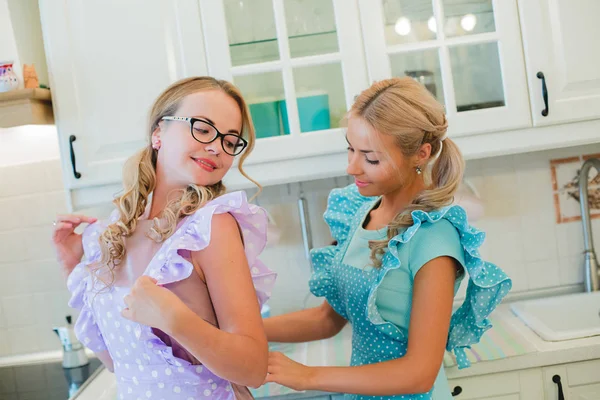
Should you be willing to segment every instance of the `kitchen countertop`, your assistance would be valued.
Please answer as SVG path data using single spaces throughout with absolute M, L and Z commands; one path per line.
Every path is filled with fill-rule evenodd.
M 508 334 L 523 345 L 519 355 L 512 355 L 487 361 L 472 362 L 471 367 L 460 370 L 447 355 L 444 362 L 446 366 L 445 371 L 449 380 L 488 374 L 505 372 L 596 359 L 600 358 L 600 336 L 588 338 L 556 342 L 548 342 L 543 340 L 510 311 L 510 304 L 502 304 L 494 312 L 491 317 L 496 324 L 507 328 Z M 307 348 L 305 359 L 298 357 L 298 352 L 289 354 L 292 359 L 313 366 L 340 366 L 349 365 L 351 346 L 351 328 L 348 326 L 335 338 L 305 344 Z M 269 384 L 257 390 L 252 390 L 256 398 L 301 398 L 300 393 L 291 390 L 274 384 Z M 306 392 L 307 398 L 327 393 L 313 392 Z M 283 346 L 282 351 L 287 354 Z M 280 351 L 276 346 L 275 351 Z
M 492 315 L 510 326 L 514 333 L 535 350 L 525 354 L 489 361 L 476 362 L 469 368 L 460 370 L 455 366 L 446 369 L 447 379 L 452 379 L 494 373 L 526 369 L 531 368 L 596 359 L 600 359 L 600 336 L 556 342 L 548 342 L 543 340 L 510 311 L 510 304 L 501 304 Z
M 26 365 L 46 362 L 57 361 L 61 361 L 63 357 L 63 350 L 57 350 L 55 351 L 50 351 L 19 355 L 0 357 L 0 367 Z M 95 354 L 87 348 L 86 353 L 89 358 L 95 358 Z
M 509 335 L 516 339 L 522 344 L 520 354 L 487 361 L 477 361 L 469 368 L 460 370 L 454 365 L 445 368 L 448 379 L 452 379 L 539 367 L 559 364 L 583 361 L 600 358 L 600 336 L 559 342 L 547 342 L 541 339 L 512 313 L 509 303 L 499 306 L 491 317 L 498 324 L 508 328 Z M 272 350 L 281 351 L 297 361 L 311 366 L 339 366 L 348 365 L 351 347 L 351 330 L 349 326 L 334 338 L 302 344 L 272 344 Z M 111 400 L 115 399 L 114 375 L 103 369 L 76 399 L 78 400 Z M 269 384 L 252 391 L 256 398 L 302 398 L 315 397 L 323 393 L 315 392 L 298 393 L 274 384 Z M 445 365 L 449 365 L 452 360 L 446 356 Z

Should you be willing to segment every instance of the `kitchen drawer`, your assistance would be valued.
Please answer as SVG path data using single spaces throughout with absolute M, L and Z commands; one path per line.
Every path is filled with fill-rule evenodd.
M 594 360 L 592 361 L 582 362 L 566 365 L 568 381 L 570 387 L 596 383 L 600 384 L 600 360 Z
M 490 399 L 515 400 L 519 399 L 520 387 L 520 381 L 518 372 L 508 372 L 506 373 L 491 374 L 474 377 L 449 380 L 449 384 L 451 392 L 460 391 L 460 393 L 453 397 L 460 400 Z

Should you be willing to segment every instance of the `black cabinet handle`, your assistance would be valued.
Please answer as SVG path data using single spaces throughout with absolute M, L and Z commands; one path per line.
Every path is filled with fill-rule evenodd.
M 462 392 L 462 388 L 460 386 L 456 386 L 451 393 L 453 397 L 460 395 Z
M 558 400 L 565 400 L 563 390 L 561 381 L 561 377 L 559 375 L 555 375 L 552 377 L 552 381 L 558 386 Z
M 545 109 L 541 111 L 541 115 L 545 117 L 548 116 L 549 111 L 548 96 L 548 92 L 544 73 L 540 71 L 540 72 L 537 73 L 536 77 L 542 80 L 542 94 L 545 105 Z
M 77 180 L 81 178 L 81 173 L 79 173 L 76 169 L 76 164 L 75 155 L 73 147 L 73 143 L 76 139 L 76 136 L 72 135 L 69 138 L 70 151 L 70 155 L 73 172 L 74 176 Z

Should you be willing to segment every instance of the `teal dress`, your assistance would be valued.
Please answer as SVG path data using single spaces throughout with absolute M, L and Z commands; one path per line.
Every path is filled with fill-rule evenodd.
M 430 260 L 440 256 L 451 256 L 465 269 L 456 279 L 455 294 L 465 271 L 469 278 L 466 299 L 452 316 L 446 349 L 455 353 L 459 369 L 470 365 L 463 349 L 479 341 L 484 332 L 491 327 L 487 317 L 511 289 L 511 280 L 496 266 L 481 259 L 477 250 L 483 242 L 485 234 L 468 225 L 465 211 L 460 206 L 452 206 L 431 212 L 416 211 L 412 213 L 414 224 L 389 241 L 388 248 L 382 259 L 382 268 L 370 268 L 364 252 L 363 242 L 385 236 L 383 231 L 365 231 L 362 227 L 364 220 L 379 199 L 361 196 L 355 185 L 333 190 L 329 198 L 325 219 L 338 245 L 313 250 L 311 254 L 314 270 L 310 283 L 312 294 L 325 298 L 335 311 L 350 322 L 353 328 L 351 365 L 356 366 L 381 362 L 402 357 L 407 351 L 413 280 L 418 270 Z M 346 395 L 350 399 L 451 399 L 442 366 L 433 389 L 426 393 L 384 397 L 378 396 Z

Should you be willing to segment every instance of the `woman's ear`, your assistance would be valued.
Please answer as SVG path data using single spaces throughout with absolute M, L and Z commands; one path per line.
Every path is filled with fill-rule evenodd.
M 158 150 L 160 149 L 161 145 L 161 144 L 162 122 L 161 120 L 153 132 L 151 138 L 151 145 L 153 149 Z
M 416 164 L 420 166 L 421 166 L 427 163 L 431 156 L 431 153 L 432 147 L 430 143 L 424 143 L 417 152 L 415 156 L 416 156 Z

